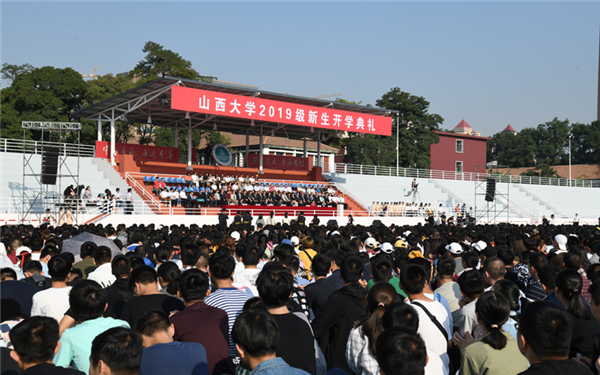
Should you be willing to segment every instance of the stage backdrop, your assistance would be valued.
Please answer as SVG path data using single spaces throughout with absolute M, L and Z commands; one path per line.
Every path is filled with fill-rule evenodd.
M 263 169 L 277 169 L 288 170 L 305 171 L 309 170 L 309 158 L 287 156 L 267 155 L 263 155 Z M 259 154 L 255 153 L 253 154 L 249 154 L 248 159 L 248 167 L 253 168 L 259 168 Z
M 148 146 L 144 145 L 116 143 L 116 154 L 115 158 L 118 160 L 120 154 L 124 154 L 133 155 L 135 161 L 147 161 L 170 162 L 179 163 L 179 148 Z M 96 141 L 96 157 L 101 158 L 110 158 L 110 142 L 102 141 Z

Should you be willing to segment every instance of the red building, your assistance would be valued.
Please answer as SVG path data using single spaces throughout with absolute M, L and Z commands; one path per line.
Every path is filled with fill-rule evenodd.
M 462 134 L 448 133 L 435 131 L 439 136 L 439 142 L 429 146 L 431 158 L 431 164 L 430 169 L 459 172 L 478 172 L 485 173 L 486 169 L 486 141 L 492 138 Z

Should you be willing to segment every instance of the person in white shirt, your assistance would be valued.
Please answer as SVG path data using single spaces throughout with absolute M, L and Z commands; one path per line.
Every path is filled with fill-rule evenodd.
M 244 269 L 235 273 L 234 274 L 234 286 L 244 286 L 250 289 L 254 296 L 258 296 L 258 291 L 256 285 L 256 281 L 261 270 L 257 268 L 259 262 L 263 252 L 256 246 L 245 248 L 242 254 L 242 261 L 244 265 Z
M 271 225 L 275 226 L 277 224 L 277 220 L 274 216 L 274 212 L 271 212 L 269 218 L 267 218 L 266 223 L 266 225 Z
M 97 282 L 104 288 L 106 288 L 114 283 L 116 280 L 115 276 L 112 273 L 112 269 L 111 264 L 112 256 L 111 249 L 105 246 L 99 246 L 94 253 L 94 262 L 97 267 L 94 271 L 88 274 L 87 280 L 93 280 Z
M 67 281 L 71 274 L 72 264 L 68 257 L 57 255 L 50 259 L 49 264 L 49 273 L 52 278 L 52 287 L 48 289 L 40 291 L 33 295 L 31 316 L 44 316 L 53 318 L 59 322 L 70 308 L 69 299 L 69 294 L 72 287 L 67 285 Z
M 115 213 L 117 213 L 120 206 L 121 208 L 122 204 L 122 195 L 119 188 L 116 188 L 115 195 L 114 193 L 115 207 Z
M 179 202 L 178 202 L 181 207 L 185 207 L 186 205 L 187 200 L 187 196 L 183 188 L 179 194 Z
M 128 188 L 125 199 L 126 201 L 126 214 L 132 214 L 133 210 L 133 199 L 132 188 Z
M 430 356 L 438 356 L 442 363 L 442 367 L 439 369 L 439 362 L 435 361 L 430 361 L 425 368 L 425 374 L 443 374 L 447 375 L 449 372 L 449 358 L 447 352 L 452 340 L 452 325 L 450 317 L 445 307 L 439 302 L 430 299 L 425 296 L 423 292 L 424 286 L 427 280 L 426 273 L 420 265 L 408 263 L 403 267 L 400 276 L 400 286 L 408 296 L 410 303 L 415 309 L 419 316 L 419 325 L 418 332 L 425 343 Z M 431 318 L 435 316 L 435 321 Z

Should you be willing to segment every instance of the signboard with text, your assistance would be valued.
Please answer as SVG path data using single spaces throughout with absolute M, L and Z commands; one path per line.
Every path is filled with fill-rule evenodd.
M 287 156 L 267 155 L 263 155 L 263 168 L 268 169 L 277 169 L 288 170 L 305 171 L 309 170 L 309 158 Z M 248 154 L 248 167 L 253 168 L 259 168 L 259 154 Z
M 348 111 L 299 104 L 259 98 L 177 86 L 172 86 L 171 93 L 171 108 L 177 110 L 247 119 L 334 130 L 391 136 L 392 132 L 392 117 L 380 116 Z
M 133 159 L 136 161 L 147 161 L 170 162 L 179 163 L 179 148 L 163 147 L 151 146 L 135 144 L 130 144 L 116 143 L 116 153 L 115 158 L 118 160 L 120 154 L 134 155 Z M 110 158 L 110 142 L 102 141 L 96 141 L 96 158 Z

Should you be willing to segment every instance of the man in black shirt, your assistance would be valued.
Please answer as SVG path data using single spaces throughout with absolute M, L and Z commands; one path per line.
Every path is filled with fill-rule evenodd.
M 301 211 L 297 218 L 297 222 L 299 226 L 300 225 L 304 226 L 305 224 L 305 220 L 304 213 L 305 212 Z
M 228 216 L 226 213 L 226 211 L 224 207 L 221 211 L 221 212 L 218 217 L 220 229 L 223 230 L 224 230 L 227 228 L 227 224 Z
M 276 355 L 284 360 L 290 366 L 304 370 L 312 375 L 316 375 L 316 365 L 314 339 L 308 320 L 304 320 L 301 316 L 291 313 L 287 307 L 293 288 L 293 277 L 290 271 L 280 265 L 279 267 L 265 267 L 258 276 L 256 284 L 260 298 L 276 321 L 280 331 L 280 335 L 276 351 Z
M 59 330 L 58 323 L 54 318 L 35 316 L 24 320 L 11 329 L 9 336 L 14 350 L 10 352 L 10 356 L 17 362 L 19 368 L 24 371 L 20 374 L 31 375 L 43 375 L 47 374 L 66 375 L 83 375 L 84 373 L 80 371 L 56 366 L 52 363 L 53 356 L 58 350 Z M 4 371 L 7 364 L 3 362 L 2 366 Z
M 554 305 L 548 302 L 541 301 L 530 304 L 522 313 L 517 333 L 519 350 L 532 365 L 527 370 L 519 374 L 524 375 L 570 374 L 579 375 L 592 375 L 591 370 L 576 359 L 569 359 L 569 354 L 573 325 L 572 321 L 568 314 Z
M 321 254 L 317 254 L 312 261 L 311 267 L 315 278 L 315 282 L 305 286 L 305 290 L 308 306 L 312 311 L 316 319 L 331 294 L 340 288 L 340 285 L 332 279 L 328 279 L 327 276 L 331 267 L 331 260 L 327 255 Z
M 365 289 L 359 284 L 363 271 L 363 263 L 357 255 L 349 254 L 343 258 L 340 270 L 340 274 L 343 281 L 344 287 L 332 293 L 318 317 L 313 320 L 312 327 L 315 335 L 327 360 L 327 370 L 338 367 L 350 374 L 352 374 L 345 357 L 347 339 L 356 321 L 363 315 L 363 304 L 366 294 Z
M 139 266 L 132 271 L 129 280 L 129 284 L 136 297 L 126 302 L 120 315 L 120 319 L 127 321 L 132 326 L 139 315 L 147 311 L 155 309 L 163 310 L 168 316 L 170 313 L 184 310 L 185 305 L 180 299 L 166 295 L 161 293 L 158 288 L 156 271 L 152 267 L 146 266 Z
M 112 273 L 116 278 L 115 282 L 113 284 L 106 288 L 108 306 L 104 314 L 105 317 L 111 317 L 116 319 L 120 316 L 126 302 L 134 298 L 134 294 L 127 279 L 131 270 L 131 263 L 130 259 L 123 255 L 117 255 L 112 261 L 111 265 Z

